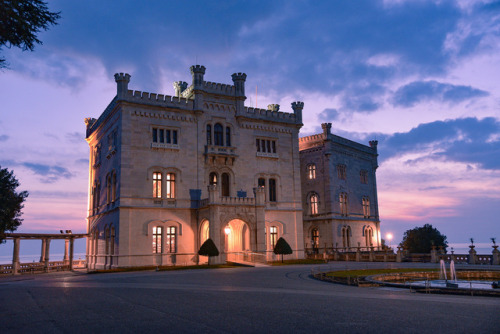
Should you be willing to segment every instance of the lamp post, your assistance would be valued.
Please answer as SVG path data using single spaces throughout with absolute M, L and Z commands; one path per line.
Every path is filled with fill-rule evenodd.
M 388 238 L 389 244 L 389 248 L 391 248 L 391 242 L 393 238 L 393 234 L 391 233 L 387 233 L 386 236 L 387 240 Z

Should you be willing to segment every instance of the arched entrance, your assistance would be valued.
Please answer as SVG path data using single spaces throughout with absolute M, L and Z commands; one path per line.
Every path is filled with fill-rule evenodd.
M 206 240 L 209 239 L 209 221 L 205 219 L 206 220 L 203 220 L 200 226 L 199 237 L 199 244 L 198 248 L 201 247 Z M 208 257 L 204 256 L 199 256 L 198 264 L 208 264 Z M 198 251 L 197 249 L 196 252 Z
M 250 230 L 247 224 L 243 220 L 237 219 L 233 219 L 225 226 L 223 230 L 225 237 L 225 251 L 227 254 L 229 261 L 234 261 L 238 259 L 243 259 L 244 253 L 250 251 Z

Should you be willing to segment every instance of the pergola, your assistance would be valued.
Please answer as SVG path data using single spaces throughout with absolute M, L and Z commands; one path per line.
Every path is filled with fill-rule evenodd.
M 12 264 L 12 272 L 14 275 L 19 274 L 19 270 L 20 262 L 19 258 L 20 248 L 20 241 L 23 240 L 38 239 L 42 240 L 40 261 L 38 262 L 44 263 L 44 267 L 45 271 L 48 271 L 49 265 L 49 260 L 50 242 L 54 239 L 65 239 L 65 246 L 64 261 L 69 261 L 69 270 L 73 270 L 74 239 L 86 238 L 89 234 L 73 234 L 70 230 L 63 231 L 62 229 L 60 234 L 27 233 L 5 233 L 4 235 L 5 239 L 14 241 Z

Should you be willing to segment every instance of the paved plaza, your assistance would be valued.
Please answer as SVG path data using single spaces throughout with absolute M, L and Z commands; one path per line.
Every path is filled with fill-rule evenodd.
M 378 287 L 352 287 L 318 281 L 310 277 L 311 269 L 361 269 L 386 266 L 396 266 L 396 264 L 354 263 L 337 262 L 323 265 L 301 265 L 272 267 L 169 271 L 157 272 L 152 271 L 100 274 L 60 273 L 4 278 L 0 280 L 0 333 L 133 333 L 148 332 L 177 333 L 454 333 L 500 333 L 500 298 L 426 294 L 410 292 L 409 290 Z M 401 264 L 401 266 L 437 266 L 428 264 Z

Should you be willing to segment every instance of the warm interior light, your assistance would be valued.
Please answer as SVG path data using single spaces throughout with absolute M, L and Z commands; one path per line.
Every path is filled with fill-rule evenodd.
M 226 235 L 229 235 L 231 232 L 231 230 L 229 226 L 226 226 L 224 230 Z

